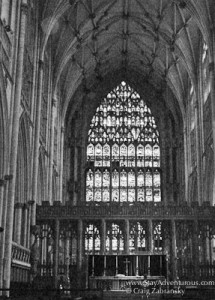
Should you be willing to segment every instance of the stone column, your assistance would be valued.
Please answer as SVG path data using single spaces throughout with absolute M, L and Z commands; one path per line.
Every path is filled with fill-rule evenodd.
M 136 255 L 136 266 L 135 271 L 137 277 L 139 274 L 139 268 L 138 259 L 138 255 Z
M 31 239 L 31 234 L 30 230 L 31 222 L 31 218 L 32 206 L 34 205 L 34 201 L 28 201 L 29 208 L 28 211 L 28 222 L 27 229 L 28 227 L 27 235 L 27 239 L 26 243 L 27 241 L 27 246 L 25 247 L 29 248 L 30 247 Z
M 153 223 L 151 219 L 149 219 L 148 222 L 148 251 L 150 252 L 148 256 L 148 271 L 147 273 L 149 277 L 151 274 L 150 265 L 151 267 L 151 258 L 150 254 L 152 253 L 154 248 L 153 245 L 154 247 L 153 236 Z
M 106 223 L 105 219 L 102 219 L 101 222 L 101 254 L 104 255 L 105 255 L 106 249 Z
M 17 244 L 20 244 L 21 240 L 21 232 L 23 220 L 22 216 L 23 204 L 24 203 L 16 203 L 15 206 L 15 217 L 14 224 L 15 222 L 14 231 L 14 239 Z
M 78 269 L 81 270 L 83 257 L 83 222 L 80 218 L 78 221 Z
M 73 201 L 73 205 L 76 205 L 77 203 L 77 199 L 78 201 L 77 197 L 78 193 L 77 188 L 78 172 L 78 154 L 77 139 L 75 140 L 74 153 L 74 184 Z
M 150 253 L 147 258 L 148 258 L 148 266 L 147 275 L 150 276 L 151 274 L 151 258 Z
M 18 50 L 17 71 L 14 102 L 12 126 L 11 141 L 10 166 L 10 172 L 13 176 L 13 179 L 9 183 L 8 191 L 7 208 L 6 226 L 5 235 L 5 248 L 4 283 L 4 288 L 8 289 L 10 286 L 11 265 L 12 245 L 13 224 L 14 210 L 15 185 L 16 181 L 17 154 L 18 144 L 20 108 L 22 85 L 24 56 L 25 35 L 26 31 L 26 24 L 28 7 L 25 1 L 23 0 L 21 6 L 20 31 Z M 6 295 L 9 296 L 9 292 L 7 290 Z
M 60 223 L 58 219 L 55 222 L 55 232 L 54 249 L 54 274 L 55 284 L 55 288 L 57 288 L 58 282 L 58 277 L 57 279 L 58 273 L 59 256 L 59 239 Z
M 171 220 L 171 228 L 172 244 L 172 255 L 171 253 L 172 259 L 172 278 L 173 280 L 177 280 L 177 256 L 176 245 L 177 247 L 176 240 L 176 227 L 175 220 Z
M 107 258 L 105 254 L 104 257 L 104 269 L 103 276 L 106 276 L 107 262 Z
M 29 206 L 28 204 L 24 204 L 23 209 L 23 219 L 24 223 L 23 238 L 23 246 L 27 248 L 27 243 L 28 231 L 29 227 L 30 229 L 28 221 L 29 210 Z
M 198 196 L 197 194 L 197 199 L 192 199 L 192 201 L 198 201 L 198 203 L 201 203 L 202 199 L 202 152 L 201 135 L 201 129 L 199 115 L 199 109 L 200 109 L 197 99 L 195 102 L 195 121 L 196 125 L 195 127 L 196 143 L 196 147 L 195 145 L 196 151 L 196 155 L 197 169 L 196 167 L 197 175 L 197 190 Z
M 2 178 L 2 181 L 0 178 L 0 225 L 2 228 L 3 224 L 2 220 L 3 212 L 3 208 L 4 194 L 4 190 L 5 182 Z
M 148 222 L 148 250 L 151 254 L 153 251 L 154 246 L 153 239 L 153 223 L 151 219 L 149 219 Z
M 92 275 L 94 278 L 94 274 L 95 262 L 95 257 L 93 254 L 92 259 Z
M 35 127 L 35 131 L 34 135 L 35 137 L 34 141 L 33 158 L 33 165 L 32 192 L 32 201 L 33 199 L 34 203 L 32 206 L 31 219 L 31 225 L 35 225 L 36 219 L 36 213 L 37 193 L 38 170 L 39 162 L 39 149 L 40 143 L 39 145 L 40 133 L 41 112 L 42 94 L 43 87 L 44 67 L 44 62 L 41 60 L 39 60 L 38 65 L 39 65 L 38 70 L 38 78 L 37 99 L 36 103 L 37 107 L 36 106 Z
M 118 273 L 118 255 L 116 255 L 116 274 L 115 274 L 117 277 Z
M 17 6 L 18 1 L 17 0 L 13 0 L 12 3 L 11 15 L 10 26 L 12 31 L 16 30 L 15 29 L 16 16 L 17 10 L 18 9 Z
M 60 166 L 59 183 L 59 200 L 61 203 L 66 200 L 64 199 L 63 198 L 63 168 L 64 164 L 63 166 L 64 152 L 64 136 L 65 130 L 63 126 L 61 129 L 61 138 L 60 155 L 60 161 L 59 166 Z
M 129 254 L 129 245 L 130 235 L 130 231 L 129 220 L 125 220 L 125 252 L 128 256 Z
M 215 53 L 214 56 L 211 61 L 209 67 L 210 76 L 211 86 L 211 102 L 212 120 L 212 125 L 213 143 L 213 149 L 215 149 L 215 100 L 214 102 L 215 96 L 215 63 L 214 65 Z M 213 44 L 215 50 L 215 34 L 213 30 Z M 213 189 L 213 201 L 215 198 L 215 189 Z M 214 155 L 214 170 L 215 168 L 215 151 L 213 151 Z M 215 173 L 214 175 L 214 186 L 215 184 Z
M 185 197 L 184 201 L 188 202 L 188 192 L 189 194 L 188 187 L 188 181 L 189 183 L 188 176 L 189 178 L 188 169 L 189 164 L 188 161 L 188 148 L 187 135 L 188 137 L 187 132 L 187 130 L 184 124 L 184 129 L 183 133 L 184 137 L 184 171 L 185 169 L 184 173 L 185 187 Z
M 43 266 L 43 273 L 44 271 L 45 269 L 45 274 L 48 275 L 47 272 L 47 255 L 48 257 L 47 252 L 48 248 L 47 243 L 48 225 L 43 225 L 41 226 L 42 230 L 42 240 L 41 242 L 42 246 L 41 263 Z
M 55 121 L 56 107 L 57 101 L 56 99 L 52 99 L 52 103 L 51 118 L 51 125 L 50 132 L 51 130 L 50 139 L 50 148 L 49 163 L 48 180 L 48 197 L 47 201 L 48 201 L 51 203 L 53 203 L 52 196 L 52 187 L 53 171 L 53 167 L 54 149 L 54 135 L 55 131 L 54 129 Z

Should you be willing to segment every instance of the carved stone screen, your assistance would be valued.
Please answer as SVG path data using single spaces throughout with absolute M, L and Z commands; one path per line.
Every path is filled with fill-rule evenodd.
M 122 83 L 105 97 L 97 109 L 95 114 L 91 122 L 88 137 L 87 155 L 88 167 L 86 171 L 86 202 L 127 202 L 132 203 L 137 201 L 141 202 L 150 201 L 157 202 L 161 201 L 161 183 L 159 133 L 154 118 L 151 113 L 151 111 L 144 101 L 127 83 L 121 82 Z

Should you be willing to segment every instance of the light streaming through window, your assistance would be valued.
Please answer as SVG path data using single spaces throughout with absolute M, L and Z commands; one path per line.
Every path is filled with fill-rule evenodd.
M 122 83 L 104 98 L 97 110 L 92 120 L 88 134 L 87 159 L 86 182 L 86 201 L 89 202 L 93 201 L 97 203 L 102 202 L 128 202 L 132 203 L 137 201 L 141 202 L 150 201 L 158 202 L 161 201 L 161 192 L 160 185 L 161 181 L 160 168 L 160 157 L 159 134 L 155 121 L 150 110 L 138 94 L 124 82 Z

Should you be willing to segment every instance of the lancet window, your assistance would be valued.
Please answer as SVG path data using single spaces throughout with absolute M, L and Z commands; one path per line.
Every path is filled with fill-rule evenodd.
M 88 224 L 85 229 L 85 252 L 89 254 L 95 254 L 99 252 L 100 250 L 100 240 L 101 242 L 99 230 L 94 224 Z
M 132 252 L 141 251 L 145 251 L 146 249 L 147 228 L 147 223 L 143 221 L 141 222 L 136 222 L 136 221 L 130 223 L 130 234 L 129 245 L 129 249 L 132 254 Z
M 97 109 L 95 114 L 92 120 L 88 134 L 87 158 L 86 183 L 86 201 L 103 202 L 128 202 L 132 203 L 136 201 L 143 202 L 148 201 L 161 202 L 161 181 L 160 156 L 159 133 L 154 118 L 151 113 L 151 111 L 141 97 L 128 85 L 124 81 L 120 85 L 107 95 Z
M 118 224 L 114 223 L 110 223 L 107 228 L 106 247 L 106 251 L 110 252 L 111 253 L 119 253 L 124 250 L 124 237 L 122 228 L 123 227 Z

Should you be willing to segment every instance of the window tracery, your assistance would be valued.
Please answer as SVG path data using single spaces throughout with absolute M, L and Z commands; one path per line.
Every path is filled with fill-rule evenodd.
M 110 252 L 111 253 L 118 253 L 124 250 L 124 237 L 122 228 L 123 227 L 118 224 L 114 223 L 110 223 L 107 228 L 106 245 L 106 251 Z
M 100 251 L 100 242 L 101 242 L 99 229 L 93 224 L 88 224 L 85 229 L 85 250 L 88 254 L 92 253 L 93 254 Z
M 152 201 L 156 202 L 161 201 L 161 191 L 160 184 L 161 180 L 160 161 L 159 133 L 153 117 L 150 110 L 138 94 L 123 81 L 120 85 L 107 95 L 97 109 L 95 114 L 92 120 L 88 134 L 87 156 L 88 168 L 86 172 L 86 201 L 103 202 L 128 202 L 132 203 L 136 201 Z
M 147 228 L 147 223 L 143 221 L 141 222 L 135 222 L 135 221 L 130 223 L 130 233 L 129 248 L 130 252 L 141 251 L 145 251 L 146 249 Z

